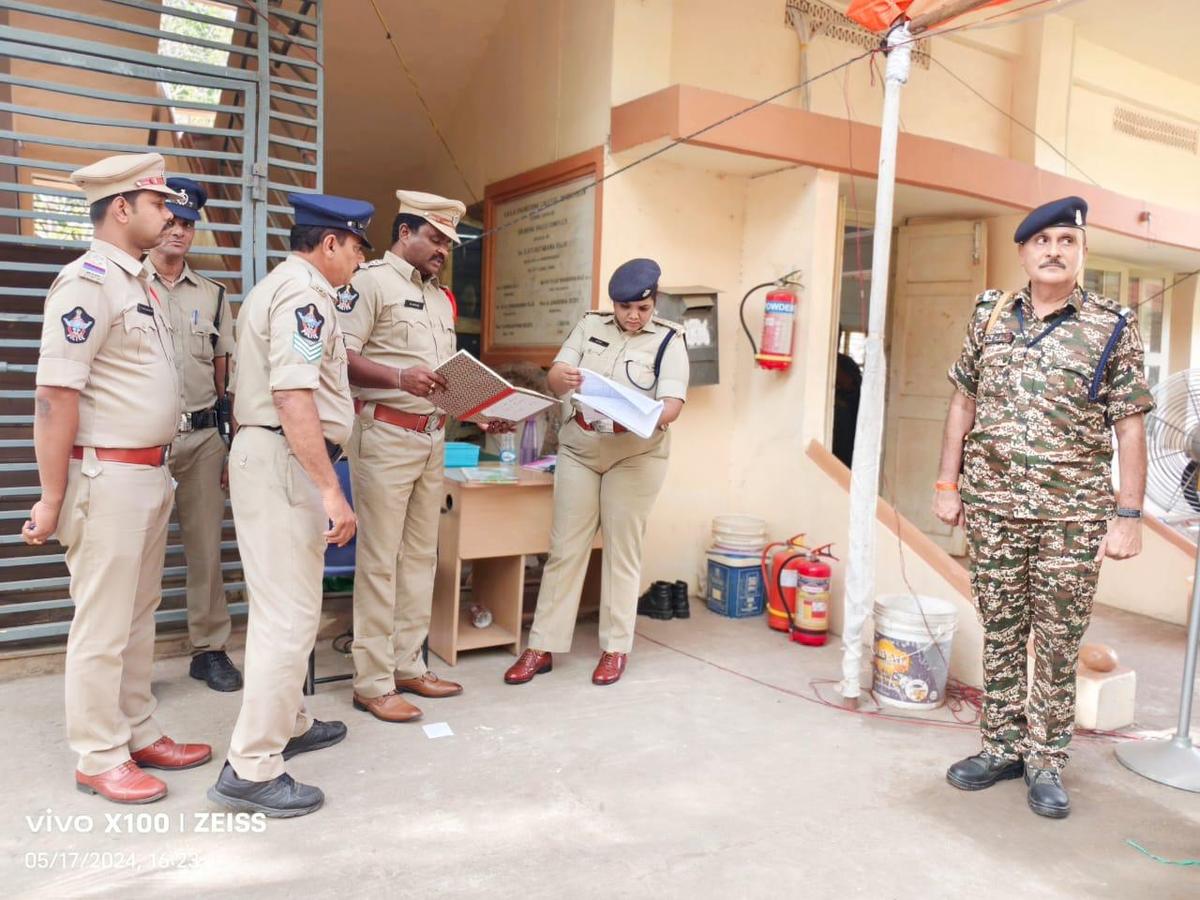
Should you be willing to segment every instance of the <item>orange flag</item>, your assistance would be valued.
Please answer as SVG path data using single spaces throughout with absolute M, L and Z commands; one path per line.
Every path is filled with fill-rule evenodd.
M 922 14 L 946 5 L 947 0 L 852 0 L 845 14 L 853 21 L 872 31 L 881 33 L 889 30 L 894 22 L 902 16 L 912 19 Z M 1012 0 L 990 0 L 977 8 L 1004 4 Z

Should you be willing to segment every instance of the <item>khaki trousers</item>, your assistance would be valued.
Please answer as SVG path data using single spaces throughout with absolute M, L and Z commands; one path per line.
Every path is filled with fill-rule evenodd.
M 281 752 L 289 739 L 305 733 L 314 721 L 304 708 L 302 692 L 308 657 L 315 644 L 321 608 L 325 541 L 323 533 L 329 526 L 318 490 L 291 452 L 284 437 L 264 428 L 249 426 L 238 430 L 231 449 L 230 484 L 233 512 L 247 588 L 248 618 L 242 706 L 233 732 L 228 759 L 238 777 L 252 781 L 270 781 L 286 771 Z
M 225 492 L 220 489 L 220 477 L 226 458 L 226 447 L 216 428 L 205 428 L 178 435 L 172 445 L 169 462 L 171 474 L 176 480 L 175 501 L 187 568 L 186 582 L 188 631 L 193 653 L 224 650 L 229 638 L 231 627 L 221 568 L 221 537 L 225 508 Z
M 161 601 L 161 582 L 172 491 L 168 469 L 98 461 L 90 447 L 81 461 L 71 460 L 57 537 L 66 550 L 66 564 L 71 575 L 70 595 L 75 607 L 67 645 L 65 668 L 66 727 L 69 745 L 79 755 L 78 770 L 95 776 L 128 761 L 131 750 L 144 749 L 163 735 L 153 715 L 157 703 L 150 690 L 155 631 L 154 613 Z
M 423 434 L 372 419 L 373 406 L 369 403 L 357 417 L 348 447 L 350 457 L 353 500 L 358 521 L 353 602 L 354 630 L 352 653 L 356 672 L 353 689 L 361 696 L 372 699 L 394 690 L 394 678 L 416 678 L 426 671 L 421 649 L 428 634 L 435 574 L 439 517 L 443 495 L 444 433 Z
M 598 526 L 603 536 L 600 624 L 600 644 L 603 651 L 628 653 L 632 648 L 641 575 L 642 548 L 648 516 L 665 478 L 669 449 L 668 434 L 660 432 L 645 440 L 631 434 L 601 434 L 585 431 L 571 418 L 562 426 L 554 486 L 554 511 L 549 558 L 544 571 L 528 646 L 541 651 L 568 652 L 571 646 L 579 603 L 592 543 Z

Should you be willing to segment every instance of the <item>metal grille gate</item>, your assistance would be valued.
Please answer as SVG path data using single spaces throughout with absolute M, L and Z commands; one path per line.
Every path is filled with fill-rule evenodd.
M 26 548 L 18 531 L 39 491 L 32 446 L 32 396 L 44 296 L 59 267 L 85 250 L 91 230 L 82 196 L 65 177 L 70 171 L 109 153 L 157 151 L 166 158 L 168 174 L 185 174 L 204 184 L 211 195 L 190 258 L 195 269 L 224 283 L 235 310 L 244 292 L 287 252 L 287 191 L 320 191 L 322 176 L 322 47 L 319 0 L 59 0 L 38 2 L 0 1 L 0 643 L 61 641 L 69 629 L 72 607 L 67 594 L 68 578 L 60 547 Z M 159 623 L 186 621 L 183 553 L 177 524 L 171 522 Z M 244 612 L 240 566 L 231 520 L 226 517 L 221 560 L 233 612 Z

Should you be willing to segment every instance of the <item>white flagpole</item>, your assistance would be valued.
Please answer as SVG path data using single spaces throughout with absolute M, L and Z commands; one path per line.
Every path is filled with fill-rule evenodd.
M 848 700 L 859 697 L 863 624 L 873 598 L 875 583 L 875 538 L 884 405 L 886 394 L 886 362 L 882 345 L 886 320 L 896 159 L 901 91 L 909 76 L 912 42 L 907 24 L 902 24 L 887 34 L 888 56 L 885 79 L 885 94 L 879 155 L 870 298 L 861 406 L 858 412 L 852 464 L 849 548 L 844 606 L 842 696 Z

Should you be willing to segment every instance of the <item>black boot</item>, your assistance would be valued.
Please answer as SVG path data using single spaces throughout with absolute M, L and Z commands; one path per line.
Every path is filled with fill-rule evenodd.
M 671 583 L 656 580 L 650 588 L 650 617 L 659 620 L 668 620 L 674 617 Z
M 207 795 L 210 801 L 239 812 L 261 813 L 269 817 L 285 818 L 305 815 L 316 811 L 323 805 L 324 793 L 318 788 L 296 782 L 286 773 L 266 782 L 249 781 L 238 777 L 230 764 L 226 762 L 215 785 L 208 790 Z
M 688 584 L 681 580 L 677 580 L 671 585 L 672 605 L 674 617 L 683 619 L 690 618 L 689 595 Z
M 639 597 L 637 609 L 637 614 L 641 616 L 652 616 L 651 589 L 646 589 L 648 590 Z
M 1053 818 L 1066 818 L 1070 811 L 1069 796 L 1062 784 L 1060 771 L 1052 767 L 1038 768 L 1026 765 L 1023 777 L 1028 787 L 1028 805 L 1037 815 Z
M 1023 768 L 1022 760 L 1011 760 L 994 757 L 986 753 L 981 753 L 956 762 L 948 769 L 946 777 L 950 784 L 960 789 L 969 791 L 985 789 L 1002 780 L 1020 778 Z
M 243 685 L 243 677 L 224 651 L 206 651 L 193 656 L 189 673 L 192 678 L 205 681 L 209 688 L 221 692 L 230 692 L 240 690 Z

